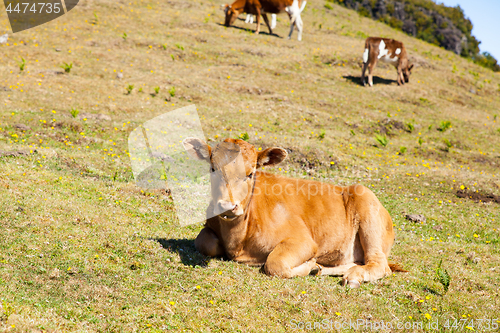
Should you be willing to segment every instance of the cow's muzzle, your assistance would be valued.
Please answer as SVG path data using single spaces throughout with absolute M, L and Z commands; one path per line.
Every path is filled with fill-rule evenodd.
M 231 202 L 227 201 L 222 201 L 222 200 L 217 203 L 217 208 L 215 213 L 221 217 L 226 220 L 231 220 L 241 215 L 241 210 L 239 204 L 235 204 Z

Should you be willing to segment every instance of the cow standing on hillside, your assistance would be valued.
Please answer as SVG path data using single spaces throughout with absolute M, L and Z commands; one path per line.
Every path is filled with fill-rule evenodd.
M 368 84 L 373 87 L 373 71 L 379 59 L 384 62 L 393 64 L 397 69 L 398 76 L 397 79 L 398 85 L 402 85 L 406 82 L 409 82 L 409 77 L 414 64 L 409 65 L 408 55 L 402 42 L 391 39 L 375 37 L 368 37 L 365 42 L 365 49 L 363 55 L 363 66 L 361 78 L 362 84 L 366 86 L 365 77 L 365 72 L 368 67 Z
M 284 11 L 288 13 L 291 23 L 290 31 L 288 39 L 290 39 L 295 26 L 297 26 L 298 34 L 298 40 L 302 40 L 303 23 L 301 17 L 301 13 L 304 9 L 307 1 L 301 0 L 236 0 L 233 4 L 224 6 L 223 9 L 226 15 L 225 18 L 225 26 L 228 27 L 233 24 L 237 17 L 242 13 L 252 14 L 256 16 L 257 25 L 255 34 L 259 34 L 260 30 L 261 16 L 262 16 L 269 30 L 269 33 L 272 34 L 272 28 L 267 17 L 266 13 L 278 14 Z
M 308 275 L 312 272 L 321 275 L 334 275 L 343 276 L 343 283 L 355 288 L 365 281 L 374 281 L 390 274 L 392 269 L 401 270 L 395 265 L 389 265 L 387 259 L 394 241 L 393 223 L 389 214 L 371 190 L 361 185 L 342 187 L 309 180 L 288 178 L 258 170 L 260 167 L 277 165 L 288 156 L 285 149 L 274 147 L 258 152 L 254 146 L 242 140 L 227 139 L 213 149 L 200 139 L 188 138 L 182 142 L 189 155 L 199 160 L 204 160 L 210 164 L 212 199 L 208 209 L 206 224 L 195 240 L 195 248 L 206 256 L 226 256 L 230 259 L 251 265 L 262 265 L 266 274 L 286 278 Z

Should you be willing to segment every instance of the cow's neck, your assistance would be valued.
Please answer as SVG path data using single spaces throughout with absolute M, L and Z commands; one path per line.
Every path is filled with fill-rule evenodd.
M 244 240 L 247 236 L 248 228 L 249 221 L 251 217 L 251 211 L 250 207 L 252 203 L 252 199 L 257 181 L 257 172 L 254 176 L 254 180 L 251 192 L 251 198 L 246 206 L 243 214 L 232 221 L 225 221 L 220 218 L 221 234 L 225 249 L 227 254 L 230 258 L 234 258 L 240 255 L 244 245 Z
M 225 221 L 220 218 L 221 234 L 222 239 L 224 243 L 225 250 L 229 258 L 233 259 L 239 255 L 243 248 L 243 242 L 247 233 L 248 225 L 248 219 L 246 213 L 231 221 Z

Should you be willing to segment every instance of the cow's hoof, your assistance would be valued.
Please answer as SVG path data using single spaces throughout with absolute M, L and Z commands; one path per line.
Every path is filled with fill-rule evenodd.
M 313 276 L 316 276 L 321 275 L 322 267 L 321 265 L 317 264 L 316 265 L 316 266 L 312 268 L 312 269 L 309 274 Z
M 344 280 L 343 283 L 343 285 L 352 289 L 356 289 L 360 287 L 360 283 L 358 281 L 354 280 L 349 280 L 351 281 Z

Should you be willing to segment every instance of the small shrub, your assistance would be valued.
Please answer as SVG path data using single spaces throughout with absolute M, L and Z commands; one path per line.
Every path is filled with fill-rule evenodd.
M 438 131 L 445 132 L 447 129 L 451 128 L 451 122 L 449 121 L 441 121 L 440 124 L 439 128 L 438 126 Z
M 175 92 L 176 94 L 175 89 L 175 87 L 171 87 L 169 90 L 169 93 L 171 97 L 175 97 Z
M 401 146 L 399 152 L 402 156 L 407 150 L 407 147 L 403 146 Z
M 143 88 L 141 86 L 138 90 L 139 93 L 142 93 L 143 92 Z
M 129 84 L 126 89 L 127 91 L 127 95 L 130 95 L 134 88 L 134 85 L 131 85 Z
M 167 48 L 167 44 L 163 44 L 162 47 L 165 51 Z
M 354 130 L 351 129 L 350 132 L 352 136 L 353 136 L 357 135 L 355 134 Z
M 333 10 L 333 8 L 330 4 L 326 3 L 324 6 L 326 9 Z
M 74 119 L 75 118 L 78 116 L 79 112 L 79 110 L 75 108 L 72 108 L 70 111 L 70 112 Z
M 415 128 L 413 124 L 412 123 L 408 123 L 406 124 L 407 130 L 410 134 L 411 133 L 413 132 Z
M 445 138 L 443 141 L 449 149 L 450 147 L 451 149 L 452 145 L 451 142 L 447 139 Z
M 178 43 L 176 43 L 175 46 L 179 49 L 183 51 L 184 49 L 184 47 Z
M 173 61 L 175 61 L 175 57 L 172 53 L 171 56 L 171 57 Z
M 60 67 L 64 69 L 65 73 L 70 73 L 71 70 L 73 66 L 73 64 L 71 63 L 67 64 L 69 63 L 64 62 Z
M 386 147 L 389 142 L 389 141 L 385 135 L 383 135 L 375 134 L 375 137 L 376 141 L 384 147 Z
M 325 138 L 326 133 L 324 129 L 321 129 L 319 136 L 318 136 L 321 140 Z
M 24 71 L 24 70 L 26 66 L 26 62 L 24 58 L 21 58 L 21 61 L 18 62 L 19 67 L 20 71 Z
M 421 146 L 423 142 L 423 139 L 420 137 L 419 136 L 418 143 L 420 146 Z
M 127 33 L 124 32 L 122 36 L 122 38 L 126 41 L 128 36 Z

